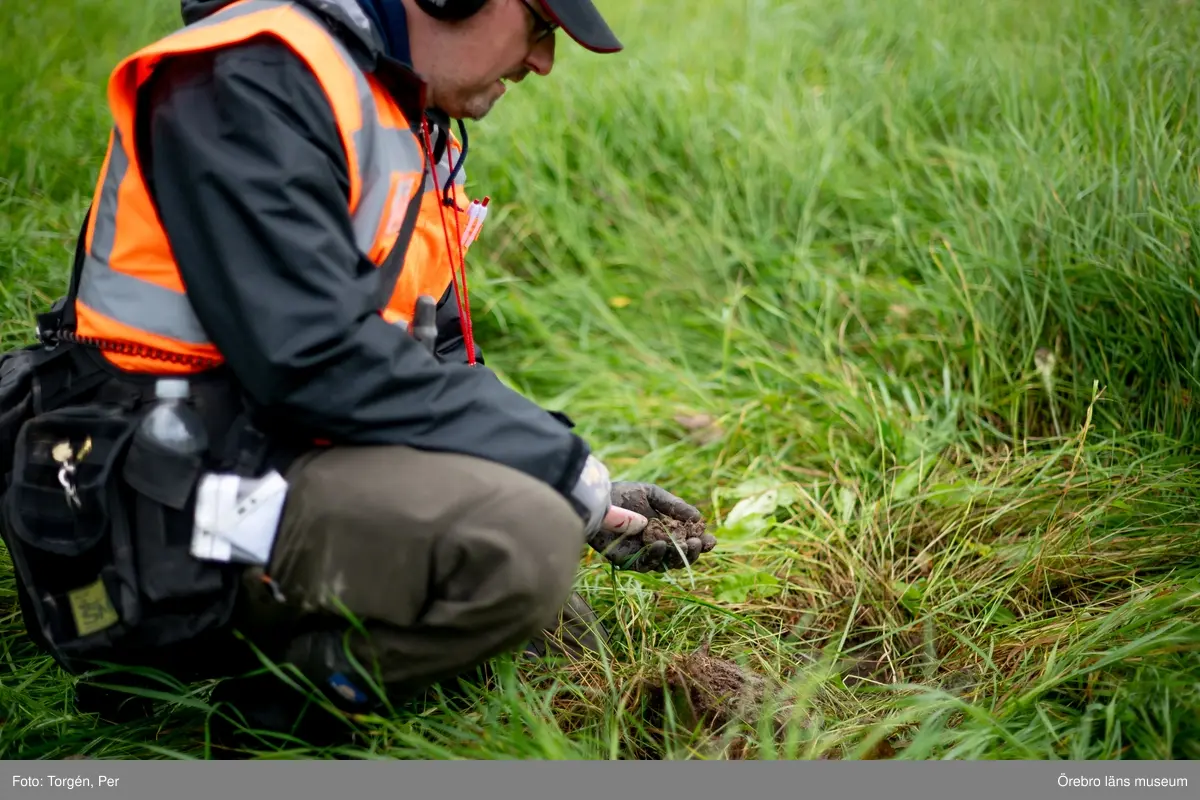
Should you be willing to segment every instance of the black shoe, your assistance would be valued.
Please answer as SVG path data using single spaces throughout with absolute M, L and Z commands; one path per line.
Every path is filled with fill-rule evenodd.
M 526 646 L 523 652 L 525 656 L 535 659 L 543 658 L 550 654 L 575 659 L 582 657 L 588 652 L 598 653 L 609 641 L 609 634 L 594 611 L 579 593 L 573 593 L 560 612 L 558 623 L 556 627 L 546 629 Z
M 221 682 L 212 693 L 209 703 L 216 708 L 210 720 L 210 733 L 214 746 L 223 750 L 255 750 L 282 748 L 318 749 L 353 744 L 356 739 L 356 731 L 352 723 L 339 713 L 329 709 L 314 698 L 302 693 L 270 673 L 246 677 L 231 678 Z
M 75 706 L 78 711 L 85 714 L 96 714 L 101 721 L 112 724 L 124 724 L 152 716 L 154 709 L 154 700 L 137 694 L 133 691 L 125 691 L 118 688 L 111 689 L 94 684 L 85 680 L 80 680 L 75 686 Z M 136 676 L 112 676 L 100 680 L 115 687 L 126 686 L 131 690 L 152 688 L 162 690 L 162 684 L 138 680 Z

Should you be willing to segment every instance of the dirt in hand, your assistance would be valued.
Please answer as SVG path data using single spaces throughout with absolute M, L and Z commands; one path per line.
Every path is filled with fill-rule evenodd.
M 643 543 L 649 545 L 657 541 L 669 541 L 673 539 L 682 545 L 691 539 L 705 539 L 706 526 L 704 521 L 688 522 L 665 517 L 650 520 L 643 532 Z

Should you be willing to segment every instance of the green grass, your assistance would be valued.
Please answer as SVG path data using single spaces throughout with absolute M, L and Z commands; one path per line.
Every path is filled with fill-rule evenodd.
M 360 757 L 483 758 L 1200 758 L 1200 285 L 1200 55 L 1200 9 L 1189 0 L 781 2 L 606 2 L 628 51 L 600 58 L 563 45 L 554 75 L 519 86 L 471 136 L 470 187 L 494 205 L 472 263 L 477 338 L 506 380 L 548 405 L 566 409 L 619 477 L 654 481 L 698 503 L 718 526 L 719 546 L 695 571 L 667 577 L 614 574 L 588 557 L 578 584 L 615 632 L 612 653 L 577 664 L 513 671 L 507 661 L 477 696 L 434 701 L 367 722 Z M 105 143 L 104 78 L 119 57 L 175 23 L 174 4 L 57 0 L 6 11 L 16 25 L 0 58 L 0 260 L 4 343 L 28 341 L 33 313 L 62 291 L 78 222 L 91 192 Z M 205 757 L 206 686 L 168 689 L 154 716 L 114 728 L 73 710 L 71 682 L 22 643 L 10 570 L 0 576 L 0 757 Z M 765 707 L 722 728 L 700 722 L 660 684 L 702 647 L 769 680 Z M 335 752 L 264 739 L 258 755 L 332 756 Z M 677 418 L 706 415 L 713 425 L 690 433 Z

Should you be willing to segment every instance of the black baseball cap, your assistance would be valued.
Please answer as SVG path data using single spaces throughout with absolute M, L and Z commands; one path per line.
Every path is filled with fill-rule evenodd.
M 622 50 L 623 46 L 606 22 L 591 0 L 537 0 L 549 18 L 554 21 L 575 41 L 588 50 L 599 53 L 612 53 Z

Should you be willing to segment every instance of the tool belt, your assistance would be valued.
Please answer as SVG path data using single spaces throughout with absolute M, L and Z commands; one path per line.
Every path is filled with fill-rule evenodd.
M 210 450 L 205 458 L 182 459 L 138 448 L 133 433 L 154 399 L 153 376 L 129 375 L 112 368 L 95 350 L 76 344 L 35 345 L 0 355 L 0 467 L 5 477 L 0 504 L 0 529 L 16 572 L 19 602 L 29 637 L 67 671 L 75 675 L 104 663 L 165 669 L 183 680 L 212 676 L 228 668 L 229 646 L 223 647 L 240 592 L 243 566 L 198 560 L 190 555 L 196 491 L 202 472 L 216 470 L 256 477 L 266 468 L 270 449 L 248 420 L 234 382 L 220 369 L 189 376 L 195 405 L 209 431 Z

